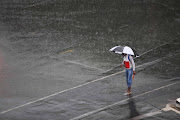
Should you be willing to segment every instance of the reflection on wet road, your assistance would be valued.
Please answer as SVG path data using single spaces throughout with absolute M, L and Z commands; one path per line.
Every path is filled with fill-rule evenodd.
M 19 120 L 23 119 L 30 120 L 34 119 L 43 120 L 47 119 L 60 120 L 74 119 L 81 117 L 85 120 L 102 120 L 120 120 L 133 118 L 150 113 L 154 113 L 160 109 L 164 108 L 169 99 L 175 99 L 180 96 L 179 81 L 180 60 L 179 21 L 180 17 L 179 0 L 164 1 L 158 0 L 138 0 L 134 1 L 130 0 L 112 0 L 110 1 L 102 0 L 31 0 L 27 1 L 19 0 L 8 0 L 4 1 L 0 1 L 0 98 L 0 113 L 0 119 Z M 109 49 L 116 45 L 126 45 L 132 47 L 139 53 L 140 57 L 135 60 L 137 74 L 133 82 L 132 96 L 124 96 L 123 92 L 126 88 L 124 70 L 118 67 L 122 60 L 120 55 L 109 52 Z M 157 116 L 163 119 L 174 119 L 179 118 L 177 114 L 169 112 L 165 115 L 163 112 Z M 148 119 L 157 119 L 155 114 Z
M 129 114 L 130 118 L 132 118 L 138 116 L 139 116 L 139 114 L 136 108 L 135 102 L 133 97 L 132 96 L 131 94 L 129 97 L 131 99 L 128 100 L 130 112 L 130 116 Z

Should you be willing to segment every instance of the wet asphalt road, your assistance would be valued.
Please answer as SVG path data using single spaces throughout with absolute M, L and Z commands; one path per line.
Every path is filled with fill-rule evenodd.
M 170 2 L 157 0 L 151 1 L 114 0 L 110 1 L 102 0 L 98 1 L 90 0 L 55 0 L 51 1 L 33 0 L 26 1 L 20 0 L 13 1 L 7 0 L 5 1 L 0 1 L 0 95 L 0 120 L 67 120 L 71 119 L 94 120 L 124 120 L 133 118 L 136 119 L 149 119 L 178 120 L 180 116 L 178 113 L 171 111 L 162 111 L 170 101 L 174 100 L 180 96 L 180 78 L 179 73 L 180 67 L 180 44 L 179 39 L 180 17 L 179 2 L 176 0 Z M 132 92 L 132 96 L 124 96 L 124 92 L 127 88 L 125 80 L 124 69 L 119 68 L 122 59 L 121 56 L 107 51 L 115 45 L 127 45 L 132 47 L 138 51 L 140 58 L 135 59 L 136 65 L 136 75 L 133 81 Z M 146 116 L 147 113 L 151 113 L 149 117 Z

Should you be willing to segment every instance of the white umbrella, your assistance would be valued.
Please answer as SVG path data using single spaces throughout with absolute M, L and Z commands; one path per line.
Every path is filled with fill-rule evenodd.
M 134 53 L 132 49 L 130 47 L 126 46 L 116 46 L 112 48 L 108 51 L 112 51 L 119 54 L 125 53 L 126 54 L 134 55 Z
M 125 46 L 123 50 L 123 53 L 127 54 L 134 55 L 134 53 L 132 49 L 130 47 L 126 46 Z

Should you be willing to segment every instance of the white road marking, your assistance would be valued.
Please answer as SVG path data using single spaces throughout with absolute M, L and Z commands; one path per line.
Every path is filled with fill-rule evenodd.
M 34 4 L 27 6 L 26 6 L 22 8 L 27 8 L 37 6 L 50 1 L 52 0 L 45 0 L 45 1 Z
M 179 114 L 180 114 L 180 111 L 177 110 L 170 106 L 170 104 L 168 104 L 167 103 L 166 108 L 161 109 L 164 111 L 170 111 L 171 110 Z
M 161 45 L 149 50 L 145 52 L 138 57 L 140 57 L 156 49 L 168 44 L 172 42 L 173 41 L 168 41 L 170 42 L 167 42 Z
M 142 119 L 153 116 L 159 114 L 161 114 L 163 110 L 164 111 L 166 112 L 171 110 L 179 114 L 180 114 L 180 112 L 177 110 L 169 106 L 171 105 L 167 104 L 166 106 L 167 107 L 160 110 L 153 112 L 148 113 L 143 115 L 137 116 L 133 118 L 130 119 L 133 120 L 138 120 Z
M 71 63 L 83 66 L 87 68 L 95 69 L 100 71 L 104 72 L 105 70 L 95 67 L 84 64 L 73 61 L 62 59 L 58 57 L 51 57 L 49 58 L 59 59 L 69 63 Z
M 159 114 L 163 113 L 162 112 L 161 110 L 157 110 L 159 111 L 152 112 L 138 116 L 135 117 L 130 119 L 131 120 L 138 120 L 142 119 L 153 116 Z
M 66 60 L 65 61 L 67 62 L 79 65 L 83 66 L 87 68 L 97 69 L 98 70 L 103 71 L 105 70 L 95 67 L 84 64 L 72 61 Z
M 111 107 L 118 105 L 123 102 L 127 101 L 133 98 L 137 98 L 137 97 L 142 96 L 146 94 L 148 94 L 161 89 L 174 85 L 180 82 L 180 81 L 175 82 L 164 86 L 163 86 L 150 91 L 148 91 L 144 93 L 134 96 L 132 98 L 128 98 L 123 100 L 110 105 L 104 107 L 90 112 L 84 114 L 79 116 L 72 119 L 69 120 L 78 120 L 86 117 L 97 113 L 105 110 Z
M 166 112 L 171 110 L 179 114 L 180 114 L 180 111 L 177 110 L 171 107 L 170 104 L 167 104 L 166 107 L 160 110 L 153 112 L 152 112 L 138 116 L 135 117 L 130 119 L 131 120 L 138 120 L 142 119 L 153 116 L 159 114 L 161 114 L 163 110 L 164 111 Z
M 73 87 L 69 89 L 64 90 L 50 95 L 39 99 L 34 101 L 30 102 L 27 103 L 13 108 L 0 112 L 0 114 L 2 114 L 15 110 L 26 106 L 37 102 L 48 98 L 62 93 L 75 89 L 89 84 L 95 82 L 108 78 L 121 73 L 125 72 L 125 70 L 118 72 L 104 77 L 94 80 L 93 81 L 82 84 L 75 87 Z M 150 62 L 140 65 L 135 68 L 137 68 L 148 65 L 154 64 L 160 61 L 161 60 L 156 60 L 151 62 Z

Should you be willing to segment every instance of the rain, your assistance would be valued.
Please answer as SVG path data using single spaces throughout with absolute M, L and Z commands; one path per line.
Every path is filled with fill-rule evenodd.
M 92 120 L 126 120 L 130 119 L 135 120 L 141 119 L 154 120 L 156 119 L 165 120 L 169 119 L 174 120 L 178 120 L 180 112 L 179 108 L 166 106 L 175 104 L 176 99 L 180 97 L 180 39 L 180 0 L 1 0 L 0 3 L 0 107 L 0 120 Z M 134 59 L 136 66 L 136 74 L 132 84 L 132 94 L 125 97 L 124 92 L 127 88 L 125 76 L 125 69 L 119 67 L 123 60 L 122 55 L 108 51 L 113 47 L 118 45 L 131 47 L 138 53 L 139 57 Z

